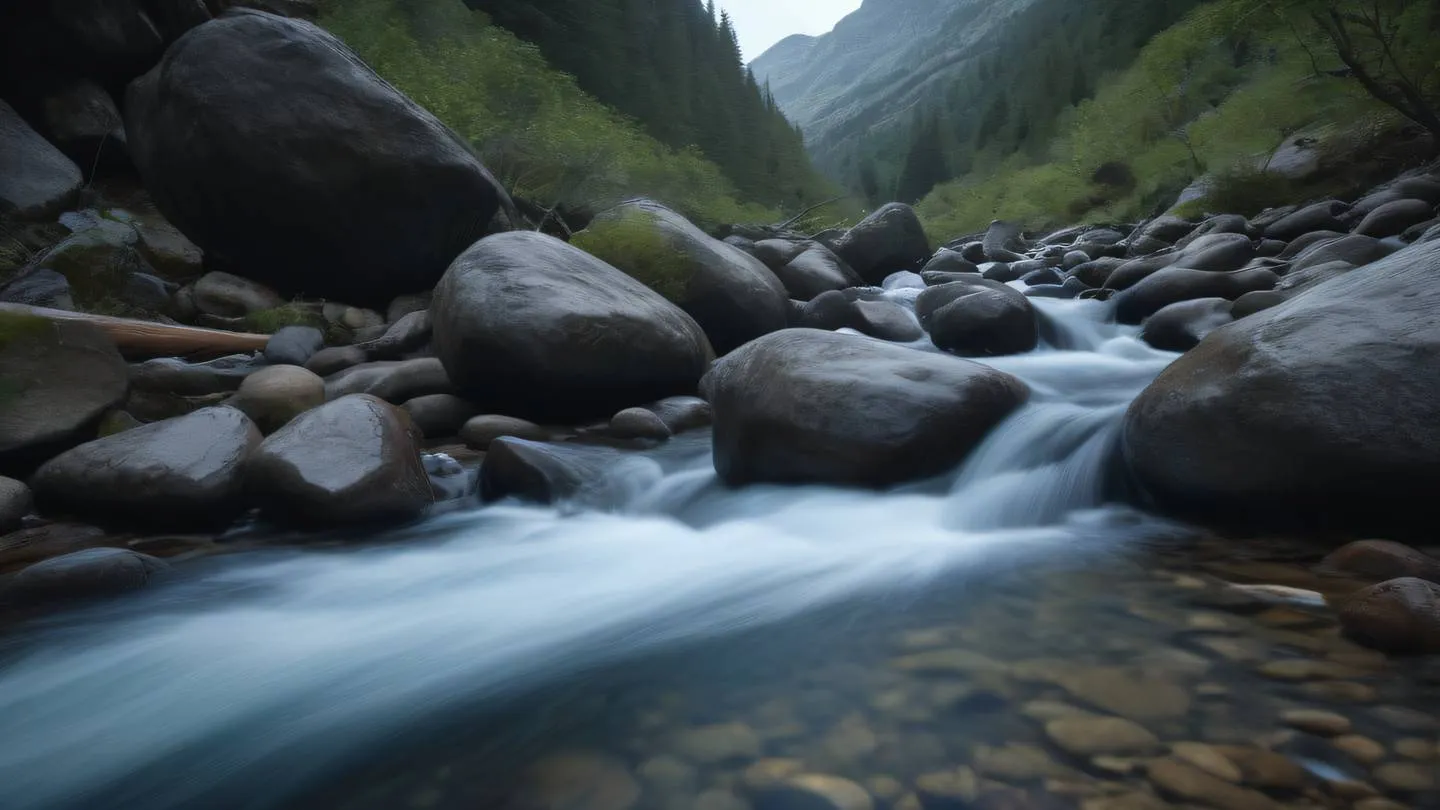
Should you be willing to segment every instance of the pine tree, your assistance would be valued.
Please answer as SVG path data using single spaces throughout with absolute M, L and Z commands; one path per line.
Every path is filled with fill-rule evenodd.
M 914 136 L 902 167 L 896 186 L 896 199 L 905 202 L 916 202 L 938 183 L 948 179 L 941 135 L 941 127 L 937 116 L 929 113 L 913 129 Z

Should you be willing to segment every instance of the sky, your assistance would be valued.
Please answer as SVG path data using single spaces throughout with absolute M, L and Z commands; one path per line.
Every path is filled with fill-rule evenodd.
M 776 42 L 792 34 L 801 33 L 816 35 L 828 32 L 837 21 L 860 6 L 862 0 L 719 0 L 716 5 L 728 11 L 736 31 L 744 60 L 749 63 Z

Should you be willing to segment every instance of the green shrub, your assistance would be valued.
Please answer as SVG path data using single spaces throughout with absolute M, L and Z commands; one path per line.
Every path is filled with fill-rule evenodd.
M 572 244 L 621 270 L 673 302 L 681 302 L 685 297 L 692 269 L 684 253 L 672 246 L 650 218 L 638 211 L 631 211 L 618 218 L 608 218 L 595 221 L 586 229 L 575 235 Z

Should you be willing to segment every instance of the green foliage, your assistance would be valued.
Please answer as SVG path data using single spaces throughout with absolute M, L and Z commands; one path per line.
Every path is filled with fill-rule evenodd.
M 271 335 L 282 328 L 290 326 L 309 326 L 325 331 L 329 327 L 323 316 L 314 306 L 308 306 L 300 302 L 292 302 L 281 306 L 252 313 L 243 318 L 243 327 L 247 331 Z
M 684 300 L 691 273 L 690 263 L 683 253 L 671 245 L 649 217 L 638 211 L 628 211 L 622 217 L 598 219 L 574 237 L 572 244 L 621 270 L 674 303 Z
M 0 351 L 4 350 L 12 344 L 17 342 L 37 339 L 53 333 L 53 325 L 48 319 L 33 315 L 0 311 Z
M 702 223 L 773 221 L 779 213 L 763 206 L 743 203 L 730 180 L 696 148 L 671 149 L 583 91 L 573 78 L 552 69 L 537 46 L 523 42 L 455 0 L 328 0 L 319 23 L 343 39 L 380 74 L 471 142 L 497 178 L 516 194 L 546 206 L 563 205 L 573 210 L 599 209 L 629 197 L 643 195 L 658 199 Z

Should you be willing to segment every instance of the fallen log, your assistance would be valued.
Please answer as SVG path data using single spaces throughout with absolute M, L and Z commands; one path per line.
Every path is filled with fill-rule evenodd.
M 269 339 L 268 334 L 242 333 L 106 316 L 9 303 L 0 303 L 0 313 L 34 316 L 52 320 L 79 321 L 92 324 L 109 335 L 123 355 L 129 358 L 170 356 L 209 357 L 263 350 Z

